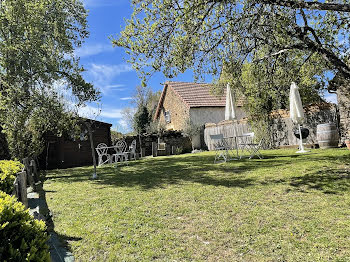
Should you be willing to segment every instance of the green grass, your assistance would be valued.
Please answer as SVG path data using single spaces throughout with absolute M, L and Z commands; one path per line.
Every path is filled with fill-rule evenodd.
M 314 150 L 309 154 L 295 154 L 296 149 L 263 151 L 264 159 L 246 159 L 213 165 L 214 156 L 212 152 L 153 158 L 130 162 L 130 166 L 123 166 L 116 169 L 112 166 L 98 167 L 98 180 L 91 180 L 92 167 L 49 171 L 44 187 L 48 204 L 53 214 L 55 230 L 69 245 L 77 261 L 261 261 L 350 261 L 350 151 L 344 149 L 324 150 Z

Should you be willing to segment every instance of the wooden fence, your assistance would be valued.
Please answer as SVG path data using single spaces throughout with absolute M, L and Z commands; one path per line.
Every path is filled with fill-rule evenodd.
M 296 126 L 291 120 L 289 115 L 289 111 L 285 110 L 279 110 L 272 113 L 268 126 L 269 132 L 268 130 L 266 145 L 271 148 L 276 148 L 288 146 L 294 146 L 298 145 L 299 141 L 295 136 L 294 133 Z M 315 105 L 311 105 L 305 108 L 304 107 L 305 115 L 305 119 L 303 127 L 308 128 L 310 132 L 309 136 L 304 143 L 311 145 L 317 144 L 317 135 L 316 133 L 318 124 L 329 123 L 329 122 L 334 123 L 338 126 L 338 115 L 336 106 L 332 104 L 326 104 Z M 245 133 L 254 131 L 250 125 L 244 119 L 239 121 L 223 121 L 217 124 L 210 123 L 205 125 L 204 138 L 205 143 L 209 150 L 213 150 L 213 144 L 210 138 L 210 135 L 215 134 L 223 134 L 225 138 Z
M 245 121 L 223 121 L 218 124 L 212 124 L 214 123 L 207 124 L 205 125 L 204 134 L 204 141 L 209 150 L 213 150 L 214 148 L 212 140 L 210 139 L 210 135 L 221 134 L 225 137 L 232 137 L 243 134 L 244 133 L 251 132 L 251 128 L 247 122 Z
M 35 186 L 40 182 L 39 172 L 37 163 L 38 162 L 33 159 L 29 158 L 24 158 L 26 159 L 23 159 L 24 168 L 22 172 L 17 173 L 17 175 L 14 184 L 14 188 L 13 195 L 15 195 L 19 201 L 23 203 L 24 204 L 26 208 L 28 208 L 27 187 L 30 186 L 35 190 Z

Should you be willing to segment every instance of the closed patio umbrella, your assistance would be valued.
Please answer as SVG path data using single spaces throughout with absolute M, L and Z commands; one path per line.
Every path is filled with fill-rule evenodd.
M 298 125 L 300 137 L 300 146 L 299 151 L 296 152 L 298 153 L 302 153 L 307 152 L 309 151 L 305 151 L 303 145 L 302 140 L 301 129 L 301 125 L 304 121 L 304 112 L 299 92 L 299 89 L 297 85 L 293 82 L 291 83 L 290 92 L 290 117 L 292 121 Z
M 235 106 L 234 96 L 232 93 L 229 83 L 227 83 L 226 97 L 225 114 L 225 120 L 234 120 L 236 119 L 236 115 Z M 234 127 L 235 135 L 234 135 L 236 151 L 237 157 L 238 157 L 238 150 L 236 137 L 238 136 L 237 131 L 235 123 L 233 123 Z M 238 158 L 237 158 L 233 160 L 237 160 Z M 232 144 L 231 147 L 232 149 Z
M 235 105 L 234 101 L 234 97 L 231 91 L 231 89 L 229 83 L 227 85 L 226 98 L 225 115 L 225 120 L 232 120 L 236 119 Z

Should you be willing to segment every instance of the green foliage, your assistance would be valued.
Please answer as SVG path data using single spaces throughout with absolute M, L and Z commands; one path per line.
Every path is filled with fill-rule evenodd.
M 182 130 L 184 134 L 185 135 L 192 139 L 192 137 L 198 135 L 201 129 L 201 126 L 194 123 L 188 117 L 185 122 L 185 124 Z
M 146 131 L 146 129 L 150 122 L 150 116 L 148 110 L 146 106 L 140 106 L 134 116 L 134 129 L 138 134 L 147 132 Z
M 116 144 L 114 143 L 121 138 L 123 138 L 123 134 L 122 133 L 117 131 L 111 130 L 111 138 L 112 144 Z
M 87 14 L 82 2 L 78 0 L 40 0 L 36 1 L 16 0 L 1 1 L 0 8 L 0 96 L 0 122 L 6 134 L 12 156 L 18 158 L 39 154 L 43 147 L 42 135 L 46 132 L 51 132 L 59 135 L 63 130 L 71 127 L 68 120 L 71 116 L 66 113 L 68 109 L 61 95 L 66 91 L 70 92 L 79 103 L 97 99 L 99 94 L 90 83 L 85 82 L 81 75 L 84 70 L 79 64 L 79 59 L 74 56 L 74 48 L 79 47 L 88 35 L 86 18 Z
M 14 185 L 13 185 L 16 178 L 16 174 L 21 171 L 24 166 L 20 162 L 16 161 L 1 160 L 0 163 L 0 191 L 2 191 L 8 194 L 12 194 L 12 193 L 14 189 Z
M 259 64 L 251 63 L 246 63 L 241 66 L 234 64 L 225 64 L 219 83 L 223 83 L 216 86 L 216 90 L 223 90 L 227 82 L 231 83 L 231 86 L 235 92 L 237 97 L 244 97 L 244 106 L 249 115 L 250 119 L 255 120 L 260 120 L 267 119 L 271 111 L 279 109 L 289 109 L 289 96 L 291 81 L 297 82 L 300 89 L 301 97 L 304 105 L 322 101 L 321 97 L 324 89 L 320 87 L 325 85 L 322 79 L 322 66 L 314 66 L 320 59 L 315 55 L 309 58 L 310 63 L 304 63 L 302 59 L 297 56 L 298 52 L 294 52 L 296 55 L 292 62 L 282 55 L 272 63 L 268 61 L 264 61 Z
M 45 231 L 46 229 L 45 223 L 34 219 L 25 208 L 22 203 L 16 201 L 15 196 L 11 197 L 5 193 L 0 191 L 0 261 L 50 261 L 49 248 L 46 243 L 49 237 Z
M 145 80 L 156 71 L 161 71 L 166 77 L 171 78 L 190 69 L 194 71 L 196 79 L 207 74 L 218 76 L 224 64 L 233 64 L 240 67 L 246 63 L 253 62 L 259 64 L 263 74 L 266 74 L 263 63 L 269 63 L 268 68 L 276 70 L 276 76 L 288 74 L 294 76 L 300 68 L 301 64 L 306 63 L 305 76 L 311 67 L 316 67 L 318 71 L 330 70 L 337 71 L 350 78 L 350 69 L 346 62 L 347 52 L 349 48 L 349 40 L 350 24 L 349 9 L 345 13 L 341 3 L 323 4 L 316 1 L 311 5 L 304 1 L 298 1 L 295 5 L 291 3 L 297 1 L 276 1 L 246 0 L 242 1 L 232 0 L 227 1 L 207 0 L 191 1 L 187 0 L 179 2 L 175 0 L 140 0 L 133 2 L 134 11 L 121 34 L 113 40 L 113 44 L 126 48 L 129 56 L 129 61 Z M 297 63 L 294 70 L 288 71 L 296 58 Z M 314 74 L 316 70 L 312 70 L 308 73 Z M 283 58 L 288 64 L 283 64 Z M 347 0 L 345 6 L 349 7 Z
M 150 134 L 156 134 L 161 135 L 166 129 L 165 123 L 158 121 L 151 121 L 146 128 L 146 132 Z

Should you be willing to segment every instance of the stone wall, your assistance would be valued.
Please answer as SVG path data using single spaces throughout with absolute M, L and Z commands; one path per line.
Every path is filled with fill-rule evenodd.
M 134 139 L 137 141 L 137 152 L 140 152 L 140 139 L 141 141 L 141 148 L 145 148 L 145 155 L 148 156 L 152 155 L 152 142 L 156 143 L 160 142 L 164 142 L 165 143 L 171 147 L 178 148 L 183 153 L 191 152 L 192 148 L 190 140 L 188 137 L 184 137 L 181 132 L 175 131 L 165 131 L 162 135 L 154 134 L 144 134 L 139 137 L 140 136 L 129 136 L 125 138 L 125 140 L 129 146 Z
M 293 146 L 298 145 L 298 139 L 294 136 L 294 130 L 298 127 L 291 121 L 288 110 L 277 110 L 271 114 L 271 119 L 269 125 L 269 134 L 266 134 L 267 139 L 266 147 L 275 148 L 286 146 Z M 311 105 L 304 108 L 306 118 L 303 127 L 308 128 L 310 132 L 305 144 L 313 145 L 317 144 L 317 125 L 331 122 L 336 124 L 338 123 L 337 110 L 336 105 L 325 103 L 320 105 Z M 236 134 L 241 135 L 241 134 L 254 131 L 244 118 L 242 121 L 224 121 L 217 124 L 206 124 L 205 127 L 204 134 L 205 142 L 209 149 L 212 150 L 212 143 L 210 137 L 211 134 L 222 134 L 226 137 L 235 136 Z
M 342 85 L 337 87 L 337 97 L 339 112 L 339 122 L 341 137 L 341 142 L 344 142 L 345 139 L 350 139 L 350 86 Z
M 166 86 L 164 101 L 159 116 L 159 122 L 165 124 L 166 129 L 179 130 L 183 129 L 186 120 L 189 116 L 189 109 L 186 105 L 184 101 L 170 88 Z M 171 122 L 170 123 L 166 123 L 164 115 L 165 111 L 170 111 L 171 118 Z
M 308 128 L 310 132 L 308 137 L 306 140 L 306 144 L 313 145 L 318 144 L 317 139 L 317 125 L 321 124 L 330 123 L 335 123 L 338 127 L 338 121 L 337 110 L 336 105 L 327 103 L 316 105 L 311 105 L 304 108 L 305 114 L 305 119 L 303 127 Z M 269 135 L 271 143 L 271 147 L 278 147 L 292 145 L 298 145 L 299 141 L 294 134 L 294 130 L 298 127 L 290 120 L 289 110 L 278 110 L 272 114 L 272 118 L 270 124 L 270 130 L 271 130 Z

